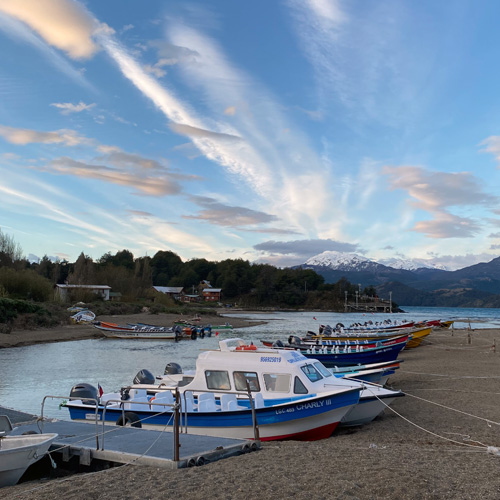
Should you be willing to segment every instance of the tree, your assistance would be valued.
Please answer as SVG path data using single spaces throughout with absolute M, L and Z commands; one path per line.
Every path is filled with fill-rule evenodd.
M 15 241 L 13 237 L 2 232 L 0 228 L 0 266 L 7 266 L 11 267 L 17 261 L 23 260 L 23 252 L 21 246 L 17 243 Z

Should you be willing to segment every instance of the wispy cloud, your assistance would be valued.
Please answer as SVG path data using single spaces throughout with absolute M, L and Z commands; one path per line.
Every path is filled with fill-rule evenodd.
M 423 233 L 432 238 L 471 237 L 478 233 L 482 225 L 476 219 L 463 217 L 449 213 L 448 209 L 455 207 L 475 206 L 480 205 L 493 210 L 498 204 L 499 198 L 484 191 L 482 186 L 474 176 L 467 172 L 454 173 L 438 172 L 432 172 L 421 167 L 409 166 L 390 167 L 386 166 L 381 170 L 389 179 L 389 186 L 391 190 L 400 189 L 405 190 L 412 199 L 411 203 L 415 208 L 423 210 L 431 214 L 433 218 L 429 220 L 418 221 L 414 226 L 415 231 Z
M 97 105 L 94 103 L 89 104 L 85 104 L 85 103 L 81 101 L 77 104 L 69 103 L 52 103 L 51 106 L 61 109 L 61 114 L 67 115 L 73 113 L 79 113 L 83 111 L 87 111 L 91 109 Z
M 276 216 L 240 206 L 230 206 L 220 203 L 213 199 L 207 197 L 195 196 L 191 196 L 190 200 L 199 205 L 206 207 L 196 215 L 186 215 L 182 217 L 185 219 L 192 219 L 203 220 L 221 226 L 236 228 L 278 221 Z
M 78 134 L 76 131 L 68 129 L 63 129 L 55 131 L 46 132 L 42 132 L 28 129 L 24 129 L 5 126 L 0 125 L 0 136 L 4 137 L 4 139 L 13 144 L 20 145 L 26 145 L 32 143 L 57 144 L 63 144 L 69 146 L 76 146 L 82 144 L 88 144 L 92 142 L 91 140 Z

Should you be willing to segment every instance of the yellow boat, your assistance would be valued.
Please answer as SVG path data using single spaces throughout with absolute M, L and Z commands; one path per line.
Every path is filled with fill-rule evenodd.
M 401 329 L 387 330 L 375 332 L 370 332 L 369 330 L 362 332 L 357 332 L 349 334 L 344 334 L 336 336 L 331 336 L 313 335 L 312 339 L 337 341 L 357 340 L 362 341 L 366 340 L 369 341 L 386 340 L 391 338 L 409 334 L 413 336 L 407 343 L 406 348 L 413 348 L 418 346 L 422 342 L 423 338 L 429 335 L 432 329 L 430 326 L 425 328 L 415 328 Z

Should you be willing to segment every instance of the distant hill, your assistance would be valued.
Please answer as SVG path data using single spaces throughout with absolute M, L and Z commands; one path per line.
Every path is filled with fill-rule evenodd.
M 397 268 L 382 264 L 354 253 L 324 252 L 309 259 L 299 267 L 313 270 L 324 277 L 326 283 L 334 283 L 344 277 L 353 284 L 360 284 L 362 288 L 373 285 L 381 297 L 388 297 L 391 290 L 393 300 L 400 305 L 466 307 L 500 307 L 500 256 L 489 262 L 476 264 L 453 272 L 435 267 L 418 267 L 422 260 L 409 260 L 397 259 Z

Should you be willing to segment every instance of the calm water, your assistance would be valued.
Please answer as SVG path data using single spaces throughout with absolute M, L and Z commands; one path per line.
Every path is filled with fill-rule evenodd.
M 467 328 L 470 324 L 473 329 L 490 328 L 500 328 L 500 309 L 475 309 L 403 307 L 407 314 L 340 314 L 320 312 L 278 312 L 259 314 L 227 314 L 228 318 L 240 316 L 261 320 L 269 320 L 267 324 L 226 332 L 222 331 L 219 336 L 183 342 L 97 339 L 4 349 L 0 349 L 1 378 L 0 383 L 0 405 L 40 415 L 42 398 L 46 395 L 68 396 L 72 386 L 81 382 L 87 382 L 96 386 L 99 382 L 105 392 L 112 392 L 131 382 L 138 371 L 148 369 L 154 374 L 162 374 L 167 363 L 174 361 L 179 363 L 185 370 L 194 368 L 196 359 L 201 350 L 218 348 L 218 339 L 237 337 L 253 341 L 259 346 L 259 339 L 286 339 L 290 334 L 303 335 L 309 330 L 317 331 L 319 324 L 335 325 L 340 322 L 347 325 L 353 322 L 382 321 L 387 318 L 400 320 L 455 319 L 455 328 Z M 49 416 L 63 419 L 67 417 L 67 410 L 58 410 L 59 400 L 50 400 L 44 413 Z

